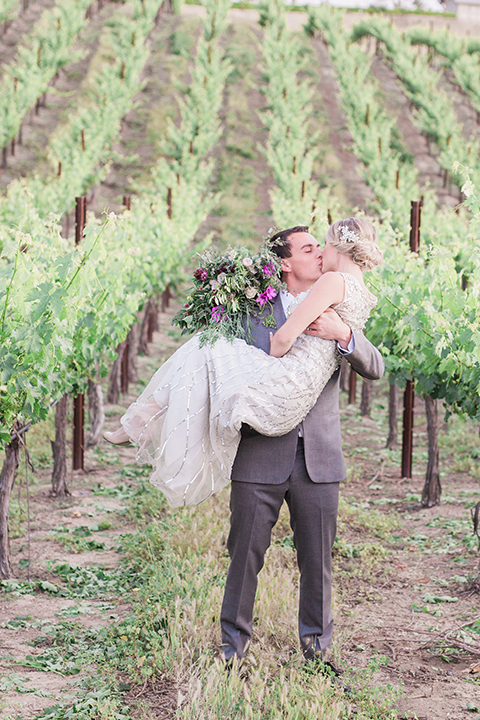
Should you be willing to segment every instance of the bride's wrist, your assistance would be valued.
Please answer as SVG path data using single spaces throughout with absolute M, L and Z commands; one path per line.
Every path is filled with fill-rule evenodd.
M 342 349 L 347 350 L 350 343 L 352 337 L 352 333 L 351 329 L 347 327 L 345 333 L 342 334 L 342 337 L 338 337 L 337 340 L 338 343 Z

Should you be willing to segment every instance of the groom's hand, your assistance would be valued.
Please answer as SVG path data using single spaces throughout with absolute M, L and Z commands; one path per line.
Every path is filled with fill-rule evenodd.
M 342 348 L 347 349 L 349 343 L 351 339 L 352 333 L 350 327 L 343 322 L 334 309 L 328 308 L 314 321 L 310 323 L 308 328 L 304 332 L 308 335 L 319 337 L 324 339 L 337 341 Z

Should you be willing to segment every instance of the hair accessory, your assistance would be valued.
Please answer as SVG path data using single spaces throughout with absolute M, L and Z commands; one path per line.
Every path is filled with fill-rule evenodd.
M 354 231 L 348 229 L 347 225 L 342 225 L 340 229 L 341 237 L 340 243 L 342 244 L 347 243 L 351 243 L 356 244 L 361 242 L 360 235 Z
M 264 243 L 271 243 L 272 238 L 279 232 L 281 232 L 282 228 L 281 228 L 276 225 L 275 225 L 271 227 L 270 227 L 266 235 L 263 236 L 263 239 Z M 272 244 L 277 245 L 282 245 L 281 241 L 277 240 Z

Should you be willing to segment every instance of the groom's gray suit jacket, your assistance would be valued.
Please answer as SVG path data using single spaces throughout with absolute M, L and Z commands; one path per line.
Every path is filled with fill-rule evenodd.
M 312 481 L 318 483 L 342 482 L 346 476 L 341 440 L 339 401 L 339 369 L 333 375 L 303 422 L 304 449 L 307 471 Z M 244 425 L 242 429 L 242 436 L 232 470 L 231 478 L 235 481 L 262 483 L 283 483 L 291 474 L 295 459 L 298 434 L 298 427 L 282 437 L 264 437 L 249 427 Z M 384 363 L 380 352 L 367 340 L 362 332 L 354 332 L 355 349 L 347 358 L 354 370 L 366 379 L 374 380 L 382 377 L 384 370 Z M 269 329 L 260 322 L 252 321 L 252 344 L 269 353 Z M 273 306 L 273 312 L 278 328 L 286 321 L 280 296 L 276 297 Z

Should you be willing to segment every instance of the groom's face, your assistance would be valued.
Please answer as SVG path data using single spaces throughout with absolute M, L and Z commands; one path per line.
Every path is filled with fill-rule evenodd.
M 316 239 L 309 232 L 297 232 L 288 237 L 292 257 L 284 258 L 282 262 L 283 272 L 283 278 L 289 286 L 299 291 L 307 289 L 313 285 L 320 276 L 322 271 L 322 254 L 320 246 Z

